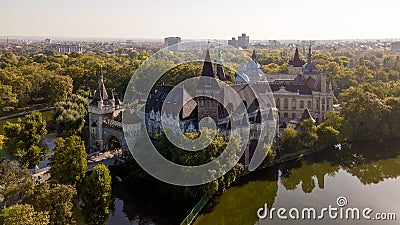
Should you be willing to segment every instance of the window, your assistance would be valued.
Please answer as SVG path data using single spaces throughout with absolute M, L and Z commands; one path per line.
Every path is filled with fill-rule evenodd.
M 316 100 L 316 108 L 319 109 L 319 100 Z
M 302 99 L 300 102 L 300 109 L 304 109 L 304 101 Z
M 288 109 L 288 99 L 284 99 L 284 109 Z
M 280 106 L 280 100 L 278 97 L 276 100 L 276 106 L 279 110 Z
M 296 100 L 293 100 L 292 103 L 292 109 L 296 109 Z
M 326 108 L 328 110 L 330 110 L 330 101 L 331 100 L 327 99 L 327 103 Z
M 292 113 L 292 119 L 295 119 L 296 118 L 296 114 L 294 113 Z
M 307 108 L 310 109 L 312 108 L 312 103 L 313 102 L 309 101 L 307 103 Z
M 284 118 L 288 118 L 288 113 L 284 113 Z

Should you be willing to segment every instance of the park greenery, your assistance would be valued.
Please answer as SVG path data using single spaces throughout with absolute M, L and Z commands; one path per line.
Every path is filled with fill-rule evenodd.
M 15 123 L 11 122 L 7 122 L 4 127 L 5 137 L 6 137 L 5 142 L 6 149 L 10 151 L 11 155 L 21 163 L 22 167 L 27 168 L 32 168 L 39 163 L 45 159 L 47 153 L 49 152 L 46 145 L 42 141 L 42 136 L 47 134 L 46 125 L 46 121 L 42 118 L 42 114 L 38 112 L 34 112 L 27 115 L 23 119 L 19 118 Z
M 18 162 L 0 162 L 0 195 L 1 205 L 0 224 L 74 224 L 72 209 L 76 207 L 82 207 L 87 224 L 104 224 L 108 219 L 111 190 L 111 179 L 108 168 L 100 165 L 95 167 L 89 176 L 86 172 L 87 167 L 85 145 L 82 140 L 87 112 L 87 97 L 91 97 L 98 84 L 97 80 L 101 70 L 107 90 L 115 90 L 115 94 L 123 96 L 133 73 L 152 53 L 148 51 L 133 51 L 128 54 L 106 54 L 90 55 L 77 53 L 67 54 L 60 54 L 54 51 L 47 51 L 43 54 L 17 54 L 6 52 L 0 54 L 0 116 L 28 109 L 54 105 L 54 121 L 56 133 L 63 138 L 58 139 L 51 160 L 51 182 L 34 186 L 30 173 L 25 169 L 33 168 L 43 160 L 48 152 L 47 147 L 43 144 L 42 137 L 47 134 L 46 123 L 39 112 L 34 112 L 15 122 L 8 122 L 4 127 L 4 136 L 0 136 L 0 150 L 8 152 Z M 285 129 L 281 136 L 280 148 L 283 153 L 293 153 L 305 148 L 332 148 L 335 144 L 352 140 L 398 137 L 400 126 L 400 55 L 383 50 L 343 50 L 330 49 L 314 51 L 313 61 L 321 72 L 325 73 L 333 85 L 335 96 L 341 105 L 341 111 L 330 113 L 322 124 L 314 124 L 312 120 L 304 120 L 294 129 Z M 199 165 L 214 159 L 224 150 L 229 140 L 217 135 L 204 151 L 188 152 L 172 146 L 164 134 L 160 134 L 154 144 L 163 156 L 174 162 L 184 165 Z M 202 68 L 201 63 L 182 64 L 183 58 L 192 57 L 190 52 L 171 52 L 164 56 L 165 60 L 150 65 L 149 71 L 155 74 L 164 69 L 172 67 L 162 78 L 158 80 L 158 84 L 176 84 L 189 78 L 199 76 Z M 177 198 L 197 198 L 203 195 L 211 195 L 223 191 L 232 184 L 243 171 L 243 166 L 238 164 L 221 178 L 207 184 L 190 188 L 177 187 L 158 183 L 161 191 Z M 283 73 L 287 72 L 289 58 L 293 55 L 293 48 L 256 50 L 258 59 L 265 73 Z M 131 157 L 124 166 L 133 174 L 150 179 Z M 230 59 L 227 68 L 237 68 L 244 63 L 240 58 L 230 53 L 226 53 L 225 58 Z M 133 80 L 136 88 L 146 87 L 152 76 L 144 75 Z M 241 145 L 240 140 L 232 136 L 235 150 L 240 151 Z M 188 139 L 196 139 L 198 134 L 186 134 Z M 228 75 L 234 78 L 234 72 L 226 68 Z M 272 148 L 268 145 L 265 149 L 273 155 Z M 206 135 L 211 136 L 211 131 L 202 131 Z M 306 51 L 304 49 L 300 51 L 304 58 Z M 243 52 L 250 56 L 251 50 Z M 231 160 L 237 160 L 233 155 Z

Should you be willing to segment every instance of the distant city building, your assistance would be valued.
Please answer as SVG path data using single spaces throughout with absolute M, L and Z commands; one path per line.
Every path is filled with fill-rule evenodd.
M 76 44 L 58 44 L 50 47 L 50 49 L 52 49 L 56 51 L 61 54 L 76 52 L 78 53 L 82 53 L 82 47 L 80 45 Z
M 400 42 L 392 42 L 391 47 L 392 52 L 400 52 Z
M 232 39 L 230 40 L 228 40 L 228 45 L 236 47 L 239 47 L 243 49 L 247 49 L 249 45 L 249 36 L 245 36 L 247 35 L 244 33 L 240 36 L 237 37 L 239 38 L 232 37 Z
M 239 46 L 238 45 L 238 42 L 235 37 L 231 37 L 233 38 L 230 40 L 228 40 L 228 45 L 235 47 Z
M 244 33 L 240 36 L 238 36 L 238 47 L 240 47 L 244 49 L 247 49 L 249 45 L 249 36 L 245 36 L 247 35 Z
M 179 37 L 166 37 L 168 38 L 164 38 L 164 43 L 166 48 L 167 46 L 170 51 L 178 50 L 178 44 L 181 43 L 181 38 Z

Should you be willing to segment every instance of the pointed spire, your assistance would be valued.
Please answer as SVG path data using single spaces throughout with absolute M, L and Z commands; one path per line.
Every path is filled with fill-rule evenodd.
M 307 56 L 308 63 L 311 63 L 312 61 L 312 53 L 311 46 L 311 42 L 310 42 L 308 55 Z
M 221 50 L 220 45 L 218 42 L 218 49 L 217 62 L 218 64 L 222 64 Z
M 253 50 L 252 56 L 252 60 L 255 62 L 257 62 L 257 56 L 255 50 Z
M 108 95 L 104 84 L 104 80 L 102 72 L 102 65 L 100 68 L 100 74 L 98 83 L 98 87 L 96 91 L 95 92 L 95 99 L 101 100 L 106 99 L 108 99 Z
M 303 112 L 303 113 L 299 121 L 302 122 L 305 120 L 310 119 L 314 120 L 312 121 L 315 122 L 314 118 L 310 115 L 312 114 L 310 113 L 308 108 L 306 108 Z
M 223 81 L 227 80 L 223 67 L 222 63 L 221 54 L 220 46 L 219 44 L 218 53 L 218 54 L 216 62 L 216 75 L 219 79 L 219 80 Z
M 255 124 L 256 123 L 261 123 L 262 121 L 261 115 L 261 111 L 259 109 L 256 116 Z
M 329 87 L 329 91 L 333 91 L 332 81 L 330 81 L 329 85 L 328 89 Z
M 267 119 L 268 120 L 274 120 L 273 112 L 272 108 L 270 108 L 269 113 Z
M 301 67 L 305 64 L 304 60 L 301 60 L 299 56 L 299 52 L 297 46 L 295 52 L 295 53 L 293 58 L 294 59 L 289 61 L 289 65 L 291 65 L 295 67 Z
M 201 76 L 203 76 L 214 77 L 214 76 L 211 60 L 209 49 L 207 49 L 205 58 L 203 66 L 203 68 Z

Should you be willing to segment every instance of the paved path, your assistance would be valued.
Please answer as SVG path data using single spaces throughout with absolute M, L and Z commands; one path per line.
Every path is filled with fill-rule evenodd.
M 88 157 L 87 163 L 88 165 L 87 171 L 89 171 L 93 170 L 93 167 L 99 164 L 103 164 L 107 166 L 116 165 L 123 162 L 118 156 L 122 153 L 119 151 L 109 151 L 107 152 L 94 154 Z M 51 168 L 46 163 L 46 167 L 39 168 L 39 170 L 34 171 L 32 175 L 33 177 L 34 182 L 37 184 L 48 181 L 50 178 L 49 169 Z

